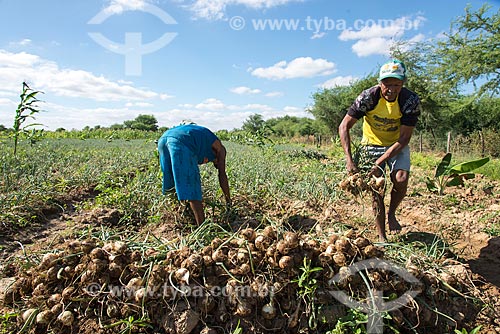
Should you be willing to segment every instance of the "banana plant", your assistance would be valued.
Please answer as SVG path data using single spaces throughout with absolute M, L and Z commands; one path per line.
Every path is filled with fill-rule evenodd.
M 465 162 L 453 165 L 449 165 L 451 164 L 452 153 L 447 153 L 436 167 L 435 174 L 433 179 L 427 177 L 426 185 L 429 191 L 434 192 L 442 196 L 446 187 L 463 185 L 464 180 L 475 178 L 475 174 L 470 172 L 489 162 L 489 157 Z

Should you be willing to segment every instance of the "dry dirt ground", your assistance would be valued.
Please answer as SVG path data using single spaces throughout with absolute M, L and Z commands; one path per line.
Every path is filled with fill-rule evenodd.
M 500 237 L 498 229 L 500 221 L 500 188 L 498 183 L 485 180 L 481 175 L 461 187 L 446 188 L 444 197 L 423 190 L 424 184 L 410 184 L 408 194 L 401 205 L 398 214 L 398 218 L 403 230 L 397 235 L 389 235 L 389 242 L 419 241 L 431 245 L 435 245 L 439 239 L 444 242 L 451 253 L 447 257 L 456 260 L 472 274 L 471 281 L 496 308 L 495 316 L 498 320 L 500 316 Z M 336 213 L 342 221 L 349 222 L 356 221 L 358 227 L 365 227 L 372 240 L 376 240 L 374 225 L 369 222 L 373 219 L 369 198 L 351 198 L 345 204 L 336 207 Z M 478 333 L 500 333 L 500 321 L 495 321 L 489 324 L 483 323 L 478 320 L 477 324 L 481 322 L 482 330 Z M 492 228 L 497 230 L 493 236 L 484 231 Z M 386 195 L 386 207 L 389 205 Z
M 468 188 L 449 188 L 445 197 L 441 197 L 433 194 L 411 194 L 402 202 L 398 218 L 402 227 L 401 235 L 390 237 L 389 241 L 394 240 L 398 237 L 409 239 L 416 238 L 424 242 L 432 242 L 441 237 L 449 246 L 453 254 L 468 264 L 473 272 L 483 277 L 484 281 L 500 289 L 500 236 L 491 236 L 485 232 L 485 229 L 496 224 L 497 228 L 500 221 L 500 195 L 496 189 L 496 195 L 487 190 Z M 368 202 L 364 201 L 365 205 L 355 205 L 358 203 L 351 203 L 341 208 L 345 216 L 357 217 L 362 216 L 365 222 L 370 221 L 371 213 Z M 452 203 L 446 203 L 452 197 Z M 372 239 L 376 240 L 374 234 Z
M 409 191 L 399 210 L 398 217 L 403 228 L 399 235 L 391 235 L 388 242 L 401 242 L 401 240 L 416 240 L 431 244 L 440 238 L 447 244 L 455 259 L 467 266 L 474 275 L 473 280 L 477 287 L 497 308 L 497 320 L 490 318 L 490 323 L 482 322 L 483 329 L 480 333 L 500 333 L 500 260 L 500 237 L 487 234 L 485 229 L 500 225 L 500 185 L 480 178 L 468 182 L 464 187 L 448 188 L 444 197 L 423 190 L 422 184 L 410 184 Z M 89 224 L 115 225 L 120 218 L 114 210 L 104 211 L 95 212 L 74 212 L 58 213 L 39 226 L 7 235 L 0 235 L 0 277 L 5 285 L 9 282 L 8 278 L 16 276 L 19 266 L 25 254 L 43 252 L 62 244 L 78 230 L 89 228 Z M 325 207 L 316 207 L 310 203 L 288 202 L 279 208 L 281 219 L 286 220 L 291 226 L 303 231 L 307 228 L 327 230 L 332 224 L 341 223 L 364 231 L 371 240 L 376 241 L 372 222 L 373 218 L 369 199 L 346 195 L 343 199 Z M 179 224 L 165 223 L 153 229 L 149 227 L 136 232 L 140 234 L 154 234 L 166 240 L 181 236 L 185 231 Z M 235 204 L 241 207 L 258 204 L 235 198 Z M 239 220 L 251 219 L 247 216 Z

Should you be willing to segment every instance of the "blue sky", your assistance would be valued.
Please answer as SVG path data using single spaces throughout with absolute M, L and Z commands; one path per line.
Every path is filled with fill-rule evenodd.
M 436 0 L 409 1 L 268 0 L 98 0 L 0 0 L 0 124 L 11 128 L 23 81 L 28 82 L 33 89 L 43 91 L 41 108 L 45 111 L 36 115 L 36 121 L 50 131 L 61 127 L 69 130 L 98 125 L 107 126 L 135 118 L 140 114 L 155 115 L 160 126 L 170 127 L 187 119 L 215 130 L 239 128 L 250 115 L 257 113 L 267 119 L 287 115 L 311 118 L 307 110 L 313 103 L 312 94 L 323 88 L 345 84 L 374 72 L 388 59 L 389 46 L 397 40 L 420 41 L 439 38 L 449 31 L 451 22 L 462 14 L 469 3 L 476 10 L 486 1 Z M 495 0 L 487 2 L 497 11 L 500 2 Z

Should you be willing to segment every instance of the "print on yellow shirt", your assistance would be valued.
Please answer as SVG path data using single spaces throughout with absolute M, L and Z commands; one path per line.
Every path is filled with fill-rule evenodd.
M 377 105 L 373 110 L 366 113 L 363 124 L 363 134 L 362 145 L 390 146 L 399 139 L 401 120 L 402 115 L 397 98 L 394 102 L 390 102 L 381 97 Z

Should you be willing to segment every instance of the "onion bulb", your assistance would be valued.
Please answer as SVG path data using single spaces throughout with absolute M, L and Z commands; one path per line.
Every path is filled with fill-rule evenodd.
M 262 308 L 262 316 L 266 319 L 271 319 L 275 318 L 277 311 L 276 313 L 276 309 L 272 303 L 271 302 L 267 304 L 265 304 Z
M 49 310 L 45 310 L 37 314 L 36 319 L 36 323 L 39 324 L 47 324 L 51 322 L 53 318 L 54 314 Z
M 74 320 L 74 316 L 72 312 L 67 310 L 63 312 L 56 318 L 64 325 L 62 326 L 71 326 Z
M 31 308 L 23 312 L 22 317 L 22 318 L 24 322 L 28 321 L 29 319 L 33 319 L 33 317 L 37 314 L 38 310 L 38 309 L 35 308 Z

